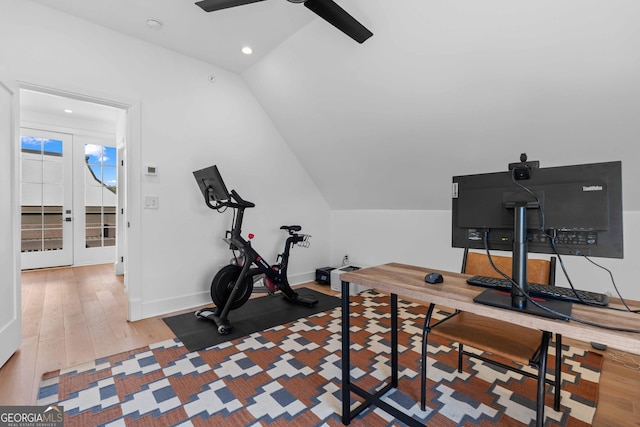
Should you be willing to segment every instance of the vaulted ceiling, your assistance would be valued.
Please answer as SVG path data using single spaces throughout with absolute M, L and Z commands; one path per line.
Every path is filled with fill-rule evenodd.
M 196 0 L 120 0 L 98 1 L 74 0 L 32 0 L 35 2 L 84 19 L 97 24 L 167 48 L 235 72 L 240 73 L 261 59 L 284 40 L 315 19 L 315 15 L 301 5 L 294 4 L 284 0 L 274 0 L 260 1 L 240 7 L 234 7 L 210 13 L 205 12 L 195 4 Z M 250 56 L 243 54 L 240 49 L 245 46 L 251 46 L 254 52 Z M 155 24 L 147 25 L 149 20 L 161 23 L 161 29 Z
M 374 37 L 359 45 L 300 5 L 281 0 L 268 0 L 207 14 L 187 0 L 115 0 L 100 2 L 81 0 L 32 0 L 37 2 L 241 74 L 333 209 L 449 209 L 452 175 L 504 170 L 524 152 L 543 166 L 622 160 L 626 182 L 631 182 L 633 162 L 639 156 L 640 122 L 640 4 L 635 0 L 549 0 L 522 2 L 507 0 L 345 0 L 337 2 L 374 33 Z M 625 210 L 640 210 L 640 193 L 626 185 L 624 192 Z M 146 26 L 147 18 L 163 22 L 162 30 L 152 30 Z M 239 48 L 250 44 L 255 54 L 246 57 Z

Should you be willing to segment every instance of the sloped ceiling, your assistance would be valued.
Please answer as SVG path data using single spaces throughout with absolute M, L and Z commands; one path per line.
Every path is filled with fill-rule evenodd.
M 314 20 L 243 74 L 333 209 L 450 209 L 450 181 L 453 175 L 501 171 L 525 152 L 544 167 L 622 159 L 626 182 L 632 182 L 634 160 L 639 158 L 640 111 L 640 2 L 558 1 L 515 2 L 511 1 L 402 1 L 374 0 L 358 3 L 358 15 L 371 25 L 374 36 L 361 46 L 340 42 L 339 34 L 327 33 Z M 640 192 L 628 185 L 624 189 L 624 209 L 639 210 Z
M 191 1 L 159 0 L 99 2 L 76 0 L 36 0 L 40 3 L 65 11 L 240 73 L 258 98 L 333 209 L 450 209 L 450 176 L 504 170 L 524 152 L 543 167 L 623 159 L 625 183 L 633 182 L 635 161 L 639 158 L 640 119 L 640 2 L 633 0 L 548 0 L 520 2 L 509 0 L 346 0 L 338 2 L 375 34 L 360 46 L 299 5 L 271 0 L 208 14 L 202 13 Z M 164 35 L 135 34 L 126 15 L 136 3 L 140 20 L 147 10 L 171 9 Z M 253 59 L 238 59 L 237 46 L 247 36 L 270 39 Z M 640 210 L 640 192 L 628 185 L 624 188 L 625 210 Z M 111 4 L 106 11 L 86 4 Z M 283 18 L 292 25 L 280 23 L 273 29 L 273 20 Z

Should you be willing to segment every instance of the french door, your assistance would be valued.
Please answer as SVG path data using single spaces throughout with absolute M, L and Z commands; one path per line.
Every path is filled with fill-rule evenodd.
M 85 265 L 115 261 L 117 197 L 117 154 L 112 139 L 68 134 L 35 129 L 21 128 L 21 184 L 21 245 L 22 269 L 72 265 Z
M 23 269 L 38 268 L 69 265 L 73 264 L 72 185 L 72 161 L 73 144 L 72 135 L 32 129 L 22 128 L 20 138 L 20 163 L 21 265 Z

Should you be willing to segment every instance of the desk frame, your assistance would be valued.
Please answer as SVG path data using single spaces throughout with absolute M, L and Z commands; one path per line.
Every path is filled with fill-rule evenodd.
M 395 263 L 367 268 L 341 274 L 342 288 L 342 423 L 347 426 L 352 419 L 373 404 L 410 426 L 423 426 L 420 422 L 410 417 L 404 412 L 381 400 L 382 395 L 398 385 L 398 365 L 397 342 L 398 337 L 397 306 L 398 295 L 427 305 L 432 303 L 477 314 L 496 318 L 523 326 L 541 330 L 588 342 L 596 341 L 624 351 L 640 354 L 640 334 L 627 332 L 612 331 L 571 321 L 554 320 L 517 312 L 477 304 L 473 303 L 473 297 L 483 290 L 466 284 L 467 275 Z M 386 385 L 374 394 L 370 393 L 351 382 L 350 343 L 350 283 L 366 286 L 391 295 L 391 377 Z M 597 323 L 602 323 L 630 329 L 640 329 L 640 315 L 626 312 L 619 312 L 586 306 L 574 305 L 572 316 Z M 445 279 L 441 286 L 425 285 L 424 275 L 434 271 L 442 273 Z M 351 405 L 351 392 L 366 400 L 352 410 Z M 544 419 L 536 421 L 540 424 Z
M 342 281 L 342 407 L 342 423 L 347 426 L 351 420 L 373 404 L 408 425 L 418 427 L 424 425 L 381 399 L 388 391 L 398 386 L 398 312 L 397 303 L 398 299 L 396 294 L 390 294 L 391 318 L 391 376 L 385 386 L 373 394 L 359 387 L 351 382 L 350 367 L 350 307 L 349 282 Z M 366 400 L 351 410 L 351 392 Z

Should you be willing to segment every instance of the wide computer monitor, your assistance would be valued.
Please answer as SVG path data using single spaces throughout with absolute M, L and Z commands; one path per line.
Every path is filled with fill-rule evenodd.
M 525 173 L 520 175 L 518 167 L 500 172 L 453 177 L 452 200 L 452 246 L 456 247 L 512 251 L 514 260 L 513 279 L 526 288 L 526 261 L 528 252 L 567 255 L 582 255 L 598 257 L 623 258 L 622 190 L 621 161 L 545 168 L 526 168 Z M 527 304 L 520 294 L 516 303 L 517 287 L 512 287 L 512 308 L 521 309 Z M 551 237 L 555 237 L 555 248 Z
M 193 174 L 199 187 L 205 198 L 206 198 L 211 202 L 222 202 L 230 199 L 229 193 L 216 165 L 215 165 L 199 170 L 193 172 Z

